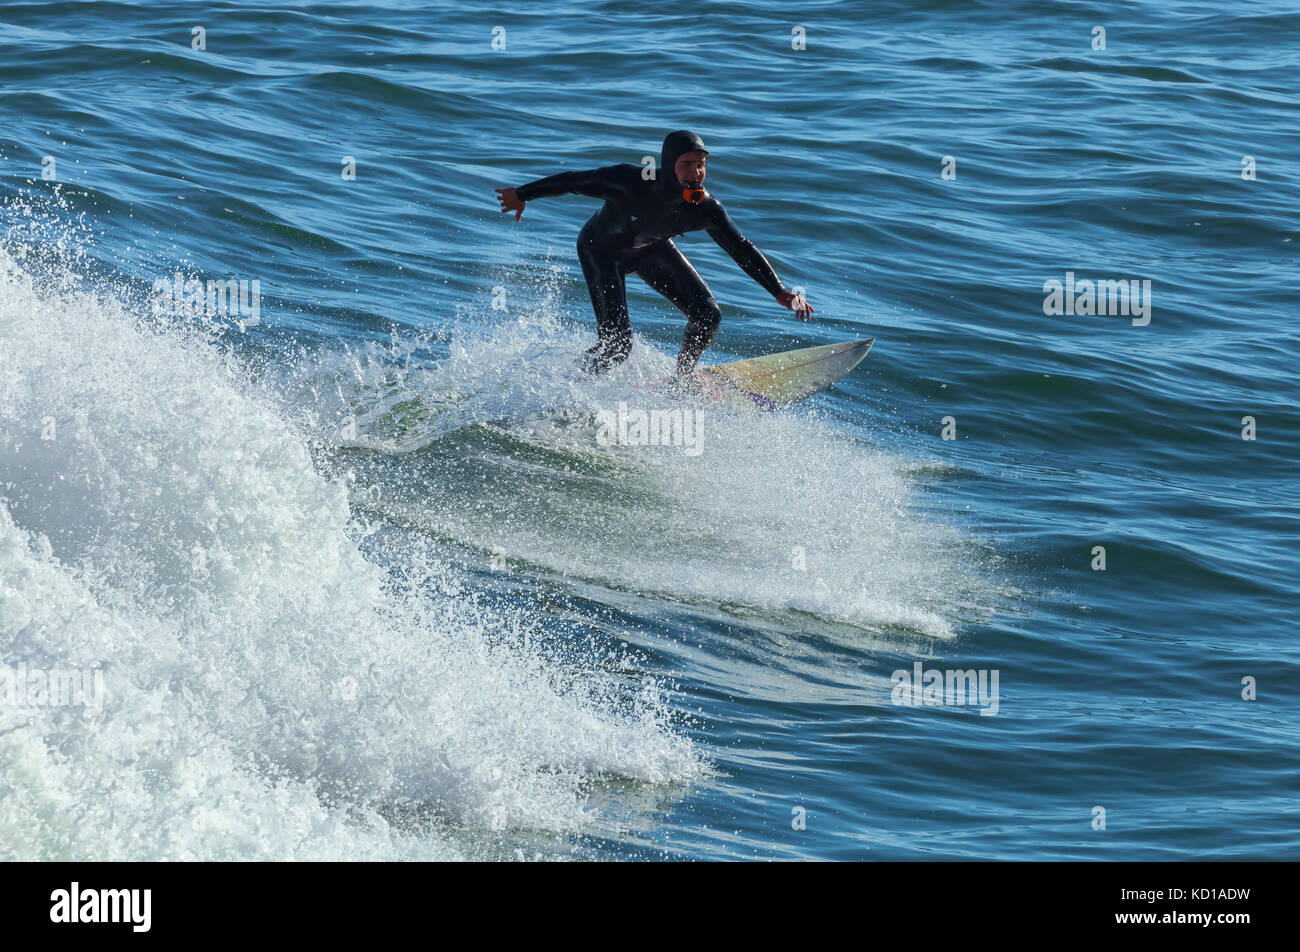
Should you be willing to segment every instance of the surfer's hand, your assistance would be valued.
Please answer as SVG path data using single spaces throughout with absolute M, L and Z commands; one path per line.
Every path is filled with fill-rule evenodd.
M 502 213 L 514 212 L 516 222 L 520 221 L 526 203 L 518 198 L 515 187 L 496 188 Z
M 794 311 L 798 320 L 809 321 L 814 309 L 806 300 L 802 294 L 797 294 L 788 290 L 777 293 L 776 298 L 782 306 Z

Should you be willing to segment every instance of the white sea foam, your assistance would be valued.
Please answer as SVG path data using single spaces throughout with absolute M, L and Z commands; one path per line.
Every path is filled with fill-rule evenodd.
M 405 427 L 388 449 L 421 449 L 419 490 L 401 502 L 402 514 L 439 535 L 560 573 L 675 602 L 814 618 L 872 629 L 902 629 L 933 638 L 951 638 L 995 600 L 976 547 L 917 501 L 916 461 L 873 447 L 859 435 L 803 409 L 777 414 L 719 412 L 704 406 L 699 444 L 688 454 L 671 445 L 602 445 L 599 419 L 625 406 L 643 410 L 673 406 L 663 394 L 638 388 L 635 382 L 672 373 L 672 358 L 638 339 L 630 359 L 613 374 L 592 380 L 574 369 L 574 357 L 590 340 L 542 311 L 456 331 L 448 357 L 393 384 L 401 399 L 436 408 L 454 390 L 458 404 Z M 372 349 L 348 358 L 353 401 L 373 405 L 360 380 L 396 381 L 392 357 Z M 380 447 L 393 430 L 393 419 L 374 415 L 361 428 Z M 493 426 L 467 450 L 465 425 L 491 421 Z M 339 383 L 340 373 L 320 362 L 314 369 Z
M 254 389 L 233 359 L 183 325 L 161 326 L 103 289 L 47 288 L 8 253 L 0 250 L 0 664 L 103 670 L 107 700 L 97 717 L 70 707 L 0 707 L 0 859 L 300 858 L 438 858 L 465 855 L 496 828 L 578 831 L 591 819 L 586 794 L 594 777 L 607 774 L 652 783 L 689 779 L 703 771 L 700 755 L 670 727 L 659 704 L 627 704 L 601 681 L 567 674 L 517 643 L 536 619 L 485 608 L 449 568 L 415 547 L 402 552 L 402 584 L 362 554 L 345 489 L 316 472 L 306 441 L 278 401 Z

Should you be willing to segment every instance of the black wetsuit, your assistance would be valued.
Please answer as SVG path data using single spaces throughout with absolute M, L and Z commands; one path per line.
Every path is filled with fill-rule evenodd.
M 717 330 L 722 315 L 708 287 L 671 239 L 687 231 L 704 230 L 753 278 L 773 296 L 786 289 L 765 257 L 739 232 L 718 200 L 707 193 L 700 204 L 687 204 L 674 170 L 678 158 L 687 151 L 707 151 L 698 136 L 685 131 L 671 133 L 664 141 L 656 180 L 644 179 L 640 165 L 622 164 L 586 171 L 558 173 L 515 189 L 520 201 L 571 193 L 602 199 L 605 203 L 580 230 L 577 250 L 595 311 L 599 341 L 588 353 L 587 367 L 595 372 L 625 360 L 631 348 L 631 328 L 626 299 L 624 276 L 635 273 L 680 309 L 688 320 L 678 359 L 678 372 L 691 370 Z

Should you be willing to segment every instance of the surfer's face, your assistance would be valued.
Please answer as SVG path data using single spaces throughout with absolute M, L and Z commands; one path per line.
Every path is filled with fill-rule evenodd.
M 684 187 L 698 187 L 702 185 L 706 175 L 707 153 L 697 150 L 682 154 L 676 161 L 674 169 L 678 182 Z

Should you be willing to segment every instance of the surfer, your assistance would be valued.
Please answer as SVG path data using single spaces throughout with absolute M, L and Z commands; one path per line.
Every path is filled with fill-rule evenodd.
M 625 275 L 636 274 L 684 313 L 687 323 L 675 368 L 679 376 L 690 374 L 718 329 L 722 314 L 709 288 L 671 239 L 679 234 L 703 229 L 738 263 L 745 272 L 801 320 L 808 320 L 814 310 L 801 295 L 787 290 L 766 258 L 734 225 L 719 201 L 703 189 L 709 152 L 698 135 L 682 130 L 670 133 L 662 143 L 660 173 L 646 180 L 639 165 L 620 164 L 587 171 L 563 172 L 514 188 L 496 188 L 502 211 L 520 220 L 527 201 L 569 193 L 602 199 L 605 203 L 579 231 L 577 250 L 596 316 L 598 343 L 586 352 L 583 367 L 597 374 L 625 360 L 631 349 L 631 325 L 626 302 Z

